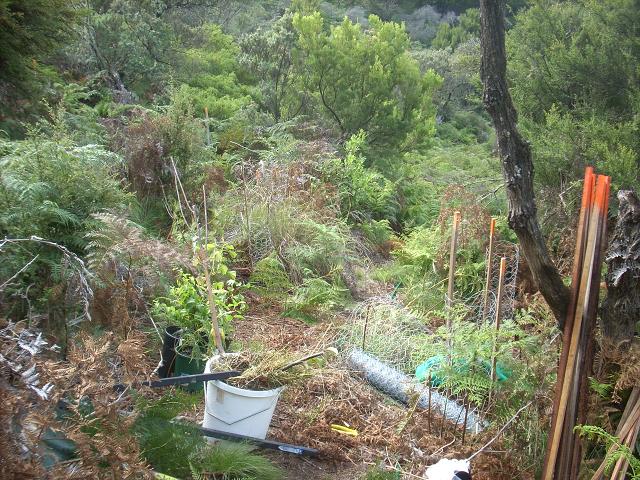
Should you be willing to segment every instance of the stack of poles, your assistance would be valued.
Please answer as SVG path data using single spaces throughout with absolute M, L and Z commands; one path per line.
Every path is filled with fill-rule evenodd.
M 597 311 L 603 250 L 606 245 L 606 224 L 610 186 L 610 177 L 602 175 L 595 175 L 592 168 L 588 167 L 585 172 L 585 176 L 573 268 L 570 301 L 567 312 L 563 337 L 563 349 L 560 357 L 553 409 L 553 414 L 542 477 L 542 480 L 564 480 L 577 479 L 581 460 L 581 447 L 579 437 L 574 431 L 574 426 L 585 422 L 588 392 L 587 378 L 593 361 L 594 345 L 593 338 Z
M 632 391 L 616 431 L 616 436 L 620 439 L 620 443 L 633 452 L 640 430 L 640 387 L 635 387 Z M 626 480 L 629 463 L 626 455 L 621 455 L 613 466 L 609 479 L 612 480 Z M 608 461 L 618 448 L 620 448 L 618 444 L 613 444 L 608 450 L 604 460 L 593 476 L 591 480 L 601 480 L 606 468 Z

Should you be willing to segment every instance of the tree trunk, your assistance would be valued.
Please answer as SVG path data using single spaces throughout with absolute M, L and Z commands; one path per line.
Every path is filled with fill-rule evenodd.
M 634 191 L 619 191 L 617 195 L 619 202 L 619 210 L 617 222 L 611 238 L 605 261 L 608 267 L 608 272 L 605 278 L 607 289 L 607 295 L 600 309 L 600 315 L 603 336 L 618 345 L 631 340 L 635 334 L 636 322 L 640 321 L 640 201 Z
M 492 118 L 496 132 L 509 208 L 509 224 L 518 237 L 521 248 L 531 270 L 534 281 L 552 310 L 561 329 L 563 329 L 566 311 L 569 301 L 569 289 L 563 284 L 562 279 L 548 252 L 537 217 L 533 185 L 533 165 L 530 145 L 521 136 L 517 128 L 517 115 L 508 88 L 506 78 L 506 66 L 504 12 L 502 0 L 480 0 L 481 37 L 481 78 L 484 86 L 483 101 L 486 109 Z

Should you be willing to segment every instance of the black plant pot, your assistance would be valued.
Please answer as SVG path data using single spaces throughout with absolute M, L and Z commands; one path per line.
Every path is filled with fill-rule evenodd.
M 180 340 L 181 328 L 177 326 L 170 326 L 165 329 L 161 357 L 161 364 L 157 371 L 160 378 L 165 378 L 173 376 L 173 370 L 174 372 L 176 352 L 175 349 Z

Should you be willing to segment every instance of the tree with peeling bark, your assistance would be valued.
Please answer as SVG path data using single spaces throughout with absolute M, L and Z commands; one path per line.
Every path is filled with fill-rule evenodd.
M 619 346 L 626 344 L 633 338 L 636 328 L 636 323 L 640 317 L 640 198 L 631 190 L 618 191 L 619 211 L 617 221 L 611 236 L 609 245 L 605 260 L 609 271 L 606 276 L 607 296 L 603 302 L 600 311 L 600 317 L 603 335 Z
M 484 89 L 483 102 L 494 123 L 509 207 L 509 224 L 516 234 L 537 286 L 552 310 L 560 328 L 564 327 L 564 319 L 569 299 L 569 292 L 551 258 L 544 239 L 537 216 L 533 182 L 534 169 L 530 144 L 519 133 L 517 125 L 517 114 L 507 85 L 506 72 L 504 2 L 497 0 L 480 0 L 481 44 L 481 77 Z

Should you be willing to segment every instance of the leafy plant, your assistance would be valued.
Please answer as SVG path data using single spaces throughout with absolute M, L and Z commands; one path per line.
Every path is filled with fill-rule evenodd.
M 353 223 L 359 223 L 369 220 L 393 219 L 394 215 L 393 195 L 394 191 L 392 183 L 379 173 L 372 169 L 365 167 L 365 159 L 361 153 L 367 135 L 361 130 L 347 141 L 345 146 L 346 154 L 344 158 L 331 158 L 322 165 L 326 182 L 336 185 L 340 206 L 341 214 L 349 221 Z
M 305 278 L 300 286 L 298 286 L 291 297 L 286 301 L 284 315 L 301 319 L 308 322 L 313 322 L 318 319 L 318 315 L 331 310 L 345 303 L 348 299 L 348 290 L 339 286 L 334 283 L 330 283 L 322 278 Z
M 251 288 L 265 298 L 283 299 L 287 295 L 295 288 L 281 262 L 274 254 L 260 260 L 255 264 L 254 269 L 250 278 Z
M 211 313 L 208 301 L 205 279 L 201 277 L 197 278 L 189 274 L 184 273 L 177 278 L 176 286 L 171 287 L 167 296 L 156 299 L 153 304 L 152 313 L 160 318 L 168 325 L 175 325 L 183 328 L 179 347 L 185 353 L 189 352 L 193 358 L 199 357 L 210 354 L 213 347 L 211 317 Z M 226 265 L 226 261 L 236 255 L 233 250 L 228 244 L 219 249 L 210 244 L 209 255 L 209 260 L 212 264 L 212 287 L 215 304 L 217 308 L 217 317 L 223 337 L 231 336 L 234 321 L 243 318 L 243 313 L 246 309 L 244 297 L 240 291 L 241 284 L 235 280 L 236 274 Z M 203 339 L 211 340 L 203 345 Z
M 226 480 L 239 480 L 254 479 L 277 480 L 282 478 L 282 472 L 265 458 L 252 453 L 253 448 L 247 445 L 219 442 L 214 446 L 208 444 L 202 435 L 197 426 L 172 422 L 175 417 L 194 408 L 198 402 L 198 396 L 179 391 L 163 396 L 156 400 L 139 399 L 136 405 L 139 414 L 133 426 L 133 432 L 137 438 L 144 458 L 158 471 L 181 478 L 204 479 L 208 473 L 214 472 Z

